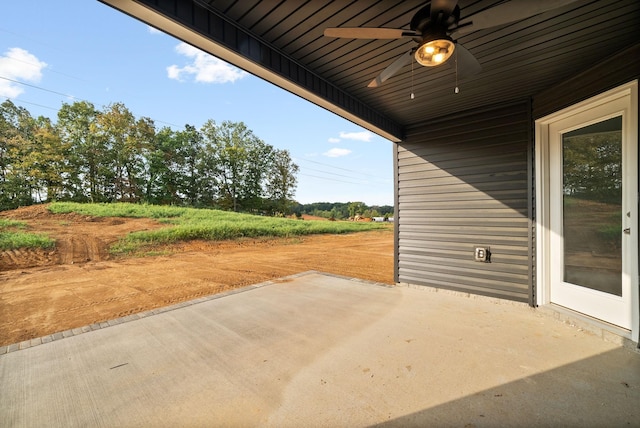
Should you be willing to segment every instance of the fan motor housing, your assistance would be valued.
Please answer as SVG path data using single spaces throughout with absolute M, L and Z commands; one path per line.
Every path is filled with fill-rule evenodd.
M 431 5 L 427 5 L 419 10 L 413 17 L 410 23 L 410 29 L 422 33 L 430 26 L 437 26 L 443 28 L 445 32 L 449 26 L 458 23 L 460 16 L 460 9 L 457 4 L 452 13 L 444 15 L 441 12 L 435 15 L 438 19 L 433 23 L 433 15 L 431 12 Z

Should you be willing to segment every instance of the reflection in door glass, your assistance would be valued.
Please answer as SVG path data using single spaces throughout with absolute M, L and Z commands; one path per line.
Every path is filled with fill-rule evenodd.
M 622 117 L 617 117 L 563 134 L 562 144 L 563 152 L 563 227 L 564 249 L 564 281 L 574 284 L 620 296 L 622 292 L 621 276 L 622 266 Z

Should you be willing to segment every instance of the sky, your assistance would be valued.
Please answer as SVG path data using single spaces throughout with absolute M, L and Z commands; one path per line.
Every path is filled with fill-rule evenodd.
M 370 205 L 393 205 L 393 163 L 391 142 L 276 86 L 226 63 L 95 0 L 22 0 L 3 2 L 0 18 L 0 103 L 8 99 L 29 111 L 33 117 L 44 116 L 55 122 L 58 111 L 64 102 L 89 101 L 99 110 L 115 102 L 122 102 L 137 118 L 146 117 L 153 119 L 157 129 L 169 127 L 179 131 L 187 124 L 200 128 L 207 120 L 242 122 L 260 139 L 276 148 L 289 150 L 294 162 L 300 167 L 295 198 L 299 203 L 360 201 Z

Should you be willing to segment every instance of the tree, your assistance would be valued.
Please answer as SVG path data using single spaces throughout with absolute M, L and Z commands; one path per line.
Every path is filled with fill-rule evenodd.
M 121 103 L 114 103 L 107 107 L 105 111 L 97 116 L 96 134 L 103 142 L 108 151 L 109 156 L 105 156 L 105 160 L 110 167 L 110 174 L 112 182 L 108 189 L 108 199 L 121 201 L 136 202 L 140 200 L 142 193 L 142 181 L 144 173 L 144 152 L 151 144 L 155 131 L 153 120 L 146 118 L 142 118 L 136 121 L 134 115 Z
M 135 119 L 131 113 L 123 105 L 115 103 L 108 107 L 106 111 L 101 112 L 97 117 L 97 121 L 96 133 L 103 142 L 110 156 L 105 157 L 106 164 L 109 164 L 109 174 L 112 178 L 107 195 L 109 201 L 123 200 L 128 201 L 128 195 L 131 189 L 132 183 L 129 182 L 126 172 L 126 165 L 131 161 L 131 154 L 128 145 L 128 138 Z
M 340 220 L 344 219 L 344 215 L 343 214 L 340 210 L 335 207 L 331 209 L 329 218 L 336 220 Z
M 293 203 L 293 198 L 297 184 L 297 179 L 296 175 L 299 169 L 298 165 L 293 163 L 288 150 L 274 150 L 268 166 L 265 188 L 266 193 L 266 197 L 271 203 L 271 208 L 272 212 L 280 212 L 284 214 L 289 214 Z
M 609 131 L 575 136 L 563 139 L 563 171 L 564 191 L 566 195 L 605 202 L 621 204 L 622 180 L 622 138 L 621 131 Z
M 225 121 L 218 127 L 214 121 L 209 120 L 202 127 L 202 133 L 204 141 L 203 153 L 200 165 L 200 171 L 205 182 L 203 186 L 204 193 L 221 207 L 235 211 L 242 210 L 248 211 L 258 209 L 262 196 L 262 183 L 268 162 L 270 147 L 257 137 L 242 122 L 236 123 Z
M 145 155 L 144 162 L 145 169 L 144 178 L 145 185 L 143 195 L 144 202 L 155 204 L 174 204 L 179 203 L 180 199 L 178 196 L 179 180 L 180 171 L 177 165 L 179 161 L 178 157 L 179 143 L 176 137 L 176 133 L 166 126 L 158 132 L 152 140 Z
M 71 200 L 97 202 L 105 200 L 104 191 L 108 181 L 107 172 L 108 164 L 106 160 L 107 151 L 103 139 L 99 138 L 95 133 L 98 112 L 91 103 L 83 101 L 70 104 L 64 104 L 58 112 L 57 128 L 60 139 L 69 145 L 69 158 L 70 171 L 66 186 L 67 195 Z
M 65 184 L 71 170 L 68 160 L 70 144 L 62 141 L 55 128 L 51 123 L 50 119 L 40 116 L 35 121 L 35 130 L 32 139 L 26 142 L 26 149 L 22 159 L 22 164 L 30 180 L 33 184 L 33 188 L 38 197 L 38 201 L 46 200 L 51 201 L 65 198 Z
M 111 104 L 100 111 L 87 101 L 64 104 L 58 113 L 56 126 L 46 117 L 33 119 L 27 110 L 7 101 L 0 105 L 0 210 L 47 200 L 72 200 L 82 202 L 140 201 L 163 204 L 183 204 L 258 212 L 289 212 L 296 185 L 297 166 L 293 164 L 288 151 L 277 150 L 258 138 L 243 123 L 224 122 L 219 126 L 211 119 L 199 130 L 189 124 L 179 132 L 165 127 L 158 132 L 150 118 L 137 118 L 121 103 Z
M 29 205 L 33 203 L 34 181 L 29 177 L 25 157 L 30 151 L 30 144 L 34 131 L 35 124 L 29 112 L 24 108 L 15 106 L 9 99 L 0 105 L 0 210 L 12 209 L 24 205 Z
M 144 201 L 156 204 L 176 204 L 180 205 L 185 203 L 193 206 L 197 206 L 201 195 L 198 165 L 201 149 L 201 136 L 197 129 L 190 125 L 185 125 L 185 129 L 181 131 L 174 131 L 166 127 L 157 132 L 145 152 L 145 180 Z
M 134 201 L 140 201 L 143 197 L 144 189 L 148 188 L 147 182 L 151 181 L 149 166 L 151 155 L 156 139 L 156 131 L 154 121 L 146 116 L 136 120 L 129 137 L 127 148 L 132 151 L 129 153 L 130 159 L 125 165 L 125 169 L 130 185 L 129 196 L 129 200 Z
M 359 202 L 350 202 L 348 206 L 349 217 L 354 217 L 359 214 L 363 213 L 366 207 L 365 203 Z
M 203 149 L 203 136 L 194 126 L 186 124 L 184 130 L 176 133 L 175 138 L 176 157 L 174 162 L 176 178 L 176 197 L 187 199 L 186 202 L 192 206 L 197 206 L 201 198 L 201 183 L 199 167 Z

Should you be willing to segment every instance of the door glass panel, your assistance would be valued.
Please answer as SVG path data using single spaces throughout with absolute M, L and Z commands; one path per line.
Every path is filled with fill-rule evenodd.
M 563 227 L 564 249 L 564 281 L 619 296 L 622 295 L 622 192 L 622 116 L 607 120 L 563 134 L 562 139 L 563 163 Z

